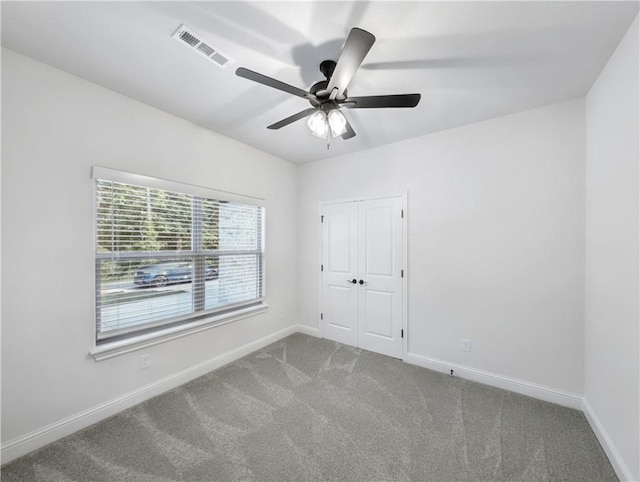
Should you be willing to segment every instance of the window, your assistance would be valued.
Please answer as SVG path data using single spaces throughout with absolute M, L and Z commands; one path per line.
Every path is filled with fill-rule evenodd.
M 264 298 L 264 251 L 263 246 L 264 210 L 255 199 L 162 180 L 94 167 L 93 174 L 95 181 L 96 346 L 207 319 L 220 319 L 251 306 L 260 305 Z

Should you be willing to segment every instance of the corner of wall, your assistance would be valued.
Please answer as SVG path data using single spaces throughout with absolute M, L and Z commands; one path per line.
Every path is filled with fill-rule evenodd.
M 586 166 L 585 187 L 585 296 L 584 413 L 616 472 L 622 480 L 640 480 L 640 195 L 640 49 L 639 16 L 637 16 L 585 97 Z
M 631 481 L 636 480 L 633 475 L 629 467 L 627 466 L 616 445 L 608 433 L 605 427 L 594 411 L 586 398 L 583 401 L 582 410 L 599 442 L 606 454 L 618 478 L 623 481 Z

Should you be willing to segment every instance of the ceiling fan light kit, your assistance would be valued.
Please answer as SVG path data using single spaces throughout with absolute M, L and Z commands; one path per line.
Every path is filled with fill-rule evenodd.
M 336 137 L 341 136 L 346 133 L 346 119 L 340 111 L 336 109 L 332 109 L 327 113 L 321 110 L 316 110 L 309 118 L 307 123 L 313 135 L 322 138 L 327 138 L 330 132 L 331 137 Z
M 317 110 L 308 119 L 307 123 L 313 135 L 322 138 L 326 138 L 329 132 L 329 126 L 327 116 L 322 110 Z
M 313 106 L 269 126 L 268 129 L 278 129 L 310 115 L 307 124 L 313 135 L 326 139 L 328 148 L 331 137 L 341 137 L 346 140 L 355 136 L 355 132 L 344 115 L 339 109 L 344 108 L 412 108 L 419 104 L 421 94 L 402 94 L 358 97 L 348 97 L 347 88 L 358 68 L 375 42 L 375 37 L 367 31 L 357 28 L 352 28 L 346 40 L 337 62 L 332 60 L 324 60 L 320 65 L 320 70 L 327 79 L 316 83 L 307 91 L 242 67 L 236 70 L 236 75 L 305 99 Z
M 333 137 L 337 137 L 343 135 L 346 131 L 346 119 L 340 111 L 336 109 L 333 109 L 328 112 L 327 116 L 327 120 Z

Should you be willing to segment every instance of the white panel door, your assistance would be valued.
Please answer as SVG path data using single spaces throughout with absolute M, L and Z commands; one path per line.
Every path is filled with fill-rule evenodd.
M 366 349 L 398 358 L 402 358 L 402 262 L 403 258 L 402 231 L 402 198 L 392 198 L 359 202 L 359 279 L 359 283 L 358 330 L 358 346 Z
M 353 201 L 348 203 L 332 204 L 323 206 L 323 253 L 322 310 L 323 336 L 329 339 L 357 347 L 358 287 L 357 283 L 358 251 L 358 203 Z
M 402 326 L 403 304 L 402 264 L 403 260 L 402 197 L 323 205 L 322 254 L 323 271 L 322 282 L 322 333 L 326 338 L 399 358 L 402 358 Z

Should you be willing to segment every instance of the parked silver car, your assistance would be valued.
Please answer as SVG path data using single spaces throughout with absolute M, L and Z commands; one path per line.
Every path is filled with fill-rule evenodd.
M 191 262 L 163 262 L 139 268 L 135 273 L 133 281 L 136 285 L 161 287 L 171 283 L 191 282 L 193 275 L 193 268 Z M 205 267 L 205 280 L 212 280 L 218 278 L 218 270 L 211 267 Z

